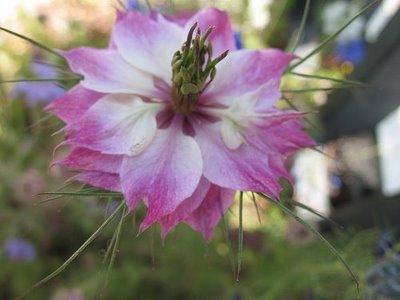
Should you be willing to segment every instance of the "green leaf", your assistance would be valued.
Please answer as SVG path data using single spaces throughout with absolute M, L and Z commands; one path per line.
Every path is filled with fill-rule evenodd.
M 59 57 L 63 59 L 65 59 L 61 54 L 54 50 L 28 37 L 21 34 L 17 33 L 13 31 L 0 26 L 0 30 L 4 31 L 10 34 L 20 38 L 46 51 Z
M 308 16 L 309 13 L 311 0 L 306 0 L 305 6 L 302 17 L 298 33 L 294 42 L 294 44 L 290 52 L 294 53 L 303 35 Z
M 287 74 L 292 75 L 298 76 L 300 77 L 314 79 L 318 79 L 327 80 L 340 83 L 351 85 L 368 86 L 367 84 L 357 81 L 342 79 L 338 78 L 334 78 L 325 76 L 313 74 L 307 74 L 295 72 L 290 72 Z
M 271 202 L 276 205 L 284 212 L 292 217 L 297 221 L 308 229 L 317 237 L 324 243 L 331 252 L 342 264 L 345 267 L 353 281 L 355 282 L 358 297 L 360 300 L 359 282 L 355 273 L 354 272 L 342 256 L 337 250 L 320 232 L 307 222 L 301 218 L 299 216 L 277 200 L 272 199 L 261 193 L 256 193 L 266 200 Z
M 101 232 L 111 221 L 122 208 L 124 207 L 125 203 L 123 200 L 116 210 L 107 218 L 89 238 L 70 256 L 62 265 L 53 272 L 35 284 L 27 291 L 16 299 L 21 299 L 25 297 L 34 289 L 46 283 L 55 277 L 59 274 L 83 252 L 97 237 Z
M 295 68 L 300 65 L 311 57 L 318 53 L 323 47 L 334 39 L 353 22 L 366 11 L 379 2 L 381 0 L 375 0 L 369 4 L 364 7 L 361 11 L 354 16 L 347 22 L 336 31 L 336 32 L 325 39 L 313 50 L 308 54 L 297 62 L 292 65 L 288 70 L 289 71 L 293 70 Z
M 236 280 L 239 281 L 239 278 L 242 266 L 243 256 L 243 191 L 240 191 L 239 204 L 239 219 L 238 238 L 238 256 L 237 269 Z

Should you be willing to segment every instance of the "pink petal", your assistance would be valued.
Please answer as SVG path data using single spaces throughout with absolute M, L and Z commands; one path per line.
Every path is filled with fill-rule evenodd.
M 254 126 L 245 134 L 247 140 L 252 142 L 251 143 L 256 147 L 267 153 L 275 153 L 279 154 L 283 157 L 286 157 L 292 154 L 296 151 L 303 148 L 314 147 L 316 144 L 314 140 L 303 130 L 303 126 L 301 120 L 302 114 L 297 112 L 289 111 L 281 111 L 280 114 L 273 118 L 268 119 L 261 123 Z
M 217 56 L 223 52 L 227 50 L 232 50 L 236 49 L 234 38 L 234 34 L 228 14 L 224 11 L 214 8 L 207 8 L 200 11 L 188 20 L 185 27 L 187 33 L 190 28 L 196 21 L 203 34 L 210 26 L 215 27 L 209 38 L 212 44 L 213 48 L 213 57 Z
M 59 117 L 62 120 L 67 123 L 71 123 L 76 121 L 78 119 L 99 99 L 104 96 L 104 94 L 89 90 L 80 85 L 77 85 L 69 91 L 48 105 L 45 109 Z
M 158 130 L 155 138 L 147 150 L 136 156 L 126 156 L 123 161 L 120 174 L 122 187 L 130 209 L 134 209 L 137 203 L 142 199 L 148 204 L 148 212 L 146 217 L 141 226 L 141 230 L 145 230 L 153 223 L 159 220 L 164 216 L 174 211 L 184 200 L 192 195 L 199 183 L 202 171 L 202 160 L 200 151 L 196 143 L 193 138 L 182 133 L 182 122 L 177 117 L 167 130 Z
M 107 154 L 118 154 L 135 155 L 141 152 L 150 144 L 153 139 L 157 129 L 156 115 L 162 108 L 164 104 L 144 102 L 141 98 L 132 95 L 116 94 L 110 94 L 102 98 L 93 105 L 84 115 L 81 119 L 68 128 L 69 137 L 68 142 L 71 144 L 87 148 Z
M 185 39 L 186 34 L 183 29 L 176 24 L 167 20 L 161 15 L 157 15 L 156 19 L 151 18 L 150 16 L 137 11 L 130 11 L 130 12 L 119 15 L 113 31 L 113 39 L 117 46 L 119 52 L 124 59 L 134 66 L 142 70 L 162 79 L 166 82 L 170 83 L 172 76 L 172 70 L 171 63 L 174 53 L 180 49 Z
M 232 203 L 234 199 L 235 191 L 233 190 L 222 188 L 212 184 L 205 198 L 201 204 L 185 221 L 191 227 L 202 234 L 207 241 L 211 240 L 214 228 L 216 227 L 219 221 L 224 214 Z
M 132 66 L 122 58 L 116 50 L 110 49 L 98 49 L 82 47 L 70 50 L 62 53 L 67 60 L 70 67 L 73 72 L 80 74 L 84 76 L 84 80 L 80 84 L 86 88 L 99 92 L 108 93 L 124 93 L 137 94 L 150 97 L 163 97 L 156 88 L 152 76 Z
M 80 170 L 95 171 L 118 174 L 122 161 L 122 155 L 109 155 L 94 151 L 89 149 L 83 148 L 78 147 L 73 149 L 69 155 L 63 159 L 57 162 L 58 163 L 69 168 Z
M 219 186 L 235 190 L 262 192 L 274 197 L 278 197 L 281 189 L 279 182 L 279 175 L 274 173 L 269 164 L 268 157 L 265 153 L 254 147 L 248 144 L 242 144 L 238 149 L 234 150 L 229 149 L 224 143 L 219 132 L 220 123 L 212 124 L 207 124 L 199 120 L 194 120 L 192 123 L 196 132 L 195 139 L 201 150 L 203 161 L 203 175 L 211 182 Z
M 113 174 L 101 172 L 93 171 L 84 171 L 74 177 L 77 180 L 98 188 L 117 192 L 121 192 L 121 187 L 119 177 L 117 174 Z
M 164 239 L 168 233 L 180 222 L 186 218 L 196 209 L 197 209 L 205 197 L 210 187 L 209 181 L 202 177 L 199 184 L 194 192 L 190 197 L 186 199 L 170 214 L 164 217 L 160 220 L 161 230 L 161 234 Z
M 274 49 L 267 49 L 265 50 L 240 50 L 229 53 L 227 57 L 220 62 L 217 66 L 217 72 L 215 78 L 202 96 L 202 102 L 215 102 L 220 103 L 219 98 L 225 99 L 230 98 L 238 98 L 239 96 L 258 89 L 264 84 L 271 80 L 277 83 L 280 83 L 280 77 L 287 67 L 293 56 L 280 50 Z

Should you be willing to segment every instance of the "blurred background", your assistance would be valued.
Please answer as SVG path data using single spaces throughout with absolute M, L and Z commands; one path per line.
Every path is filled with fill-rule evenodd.
M 303 219 L 317 228 L 340 252 L 359 278 L 362 299 L 400 299 L 400 256 L 399 252 L 400 202 L 400 15 L 400 0 L 383 0 L 358 18 L 331 42 L 304 63 L 284 76 L 281 106 L 307 111 L 306 127 L 319 144 L 318 150 L 304 150 L 287 162 L 295 179 L 294 189 L 285 183 L 282 201 L 293 208 Z M 26 299 L 82 300 L 92 299 L 356 299 L 355 285 L 343 266 L 311 232 L 263 199 L 246 195 L 244 205 L 244 257 L 240 280 L 236 283 L 234 267 L 237 253 L 238 207 L 234 205 L 216 230 L 213 241 L 208 244 L 197 234 L 184 225 L 180 226 L 162 242 L 156 227 L 137 237 L 137 226 L 145 212 L 143 207 L 125 223 L 115 265 L 109 270 L 103 259 L 118 222 L 112 222 L 78 259 L 52 281 L 29 294 Z M 82 188 L 77 183 L 65 183 L 73 174 L 57 166 L 50 167 L 53 158 L 65 156 L 65 149 L 52 150 L 62 141 L 62 123 L 44 112 L 42 108 L 75 83 L 60 80 L 52 82 L 24 82 L 0 84 L 0 299 L 13 299 L 58 267 L 90 236 L 115 208 L 118 201 L 112 197 L 74 196 L 67 193 Z M 30 37 L 52 48 L 67 49 L 78 46 L 106 47 L 117 8 L 139 9 L 145 13 L 152 8 L 181 19 L 186 18 L 202 7 L 215 6 L 228 11 L 233 19 L 237 45 L 246 48 L 276 47 L 294 52 L 303 58 L 363 8 L 370 1 L 320 0 L 311 1 L 306 25 L 298 43 L 297 39 L 306 0 L 163 1 L 71 0 L 0 0 L 0 25 Z M 67 77 L 66 66 L 53 55 L 33 47 L 25 41 L 0 30 L 0 81 L 14 79 L 46 79 Z M 335 225 L 302 208 L 301 204 L 308 205 L 341 226 Z M 56 197 L 36 195 L 52 191 L 62 191 L 67 194 Z

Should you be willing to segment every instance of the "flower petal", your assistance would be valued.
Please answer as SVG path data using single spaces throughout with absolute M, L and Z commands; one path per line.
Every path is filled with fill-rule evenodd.
M 77 180 L 98 188 L 117 192 L 121 192 L 121 187 L 119 177 L 117 174 L 113 174 L 109 173 L 93 171 L 84 171 L 74 177 Z
M 191 28 L 196 21 L 203 34 L 211 25 L 215 28 L 210 35 L 209 38 L 212 44 L 214 57 L 219 55 L 223 52 L 227 50 L 232 50 L 236 49 L 234 37 L 234 34 L 228 14 L 224 11 L 214 8 L 207 8 L 200 11 L 188 20 L 185 26 L 186 32 Z
M 118 174 L 122 161 L 122 155 L 113 155 L 103 154 L 99 152 L 84 148 L 77 147 L 73 149 L 69 155 L 64 158 L 56 163 L 58 163 L 64 166 L 78 170 L 95 171 Z
M 192 195 L 199 183 L 202 171 L 202 162 L 200 150 L 193 138 L 182 133 L 182 120 L 175 119 L 168 129 L 158 130 L 155 138 L 149 147 L 139 155 L 130 157 L 126 156 L 123 161 L 120 174 L 122 187 L 130 209 L 134 209 L 138 202 L 142 199 L 148 204 L 148 212 L 146 217 L 141 226 L 141 230 L 144 230 L 153 223 L 159 220 L 166 215 L 172 213 L 184 200 Z
M 202 177 L 199 184 L 194 192 L 190 197 L 186 199 L 170 214 L 164 217 L 160 220 L 161 230 L 161 234 L 164 239 L 168 233 L 180 222 L 189 216 L 193 211 L 199 207 L 206 195 L 210 187 L 209 181 L 203 177 Z
M 162 109 L 164 105 L 160 103 L 149 103 L 136 96 L 119 94 L 110 94 L 102 98 L 91 107 L 78 122 L 74 123 L 71 127 L 67 128 L 69 136 L 68 142 L 75 145 L 87 148 L 107 154 L 114 154 L 137 155 L 147 147 L 153 139 L 157 129 L 156 115 Z
M 67 60 L 70 67 L 73 72 L 80 74 L 84 76 L 84 80 L 81 81 L 81 85 L 88 89 L 105 93 L 124 93 L 137 94 L 149 97 L 162 97 L 161 92 L 155 88 L 154 80 L 152 76 L 134 67 L 124 60 L 116 50 L 110 49 L 98 49 L 82 47 L 70 50 L 62 53 Z
M 272 80 L 279 84 L 281 75 L 284 71 L 293 57 L 292 55 L 276 49 L 269 49 L 265 50 L 239 50 L 231 53 L 217 65 L 217 69 L 216 76 L 208 88 L 202 96 L 202 102 L 206 103 L 216 102 L 218 103 L 225 102 L 230 99 L 235 99 L 244 94 L 253 91 L 258 90 L 260 86 Z
M 104 96 L 104 94 L 89 90 L 80 85 L 77 85 L 69 91 L 48 105 L 45 109 L 59 117 L 62 120 L 67 123 L 71 123 L 76 121 L 78 119 L 99 99 Z
M 234 150 L 229 149 L 224 143 L 219 132 L 220 122 L 212 124 L 205 125 L 205 122 L 194 119 L 192 123 L 196 133 L 195 138 L 200 147 L 203 159 L 203 175 L 211 182 L 219 186 L 235 190 L 249 190 L 259 192 L 263 192 L 271 196 L 278 197 L 281 189 L 279 182 L 279 176 L 273 172 L 269 164 L 267 155 L 258 149 L 248 144 L 242 144 L 238 149 Z
M 181 46 L 185 39 L 185 31 L 180 27 L 172 22 L 168 21 L 161 15 L 157 15 L 157 19 L 153 19 L 148 15 L 135 11 L 131 11 L 127 13 L 120 13 L 114 28 L 113 35 L 113 39 L 117 46 L 119 52 L 125 60 L 134 66 L 142 70 L 162 79 L 166 82 L 170 82 L 172 77 L 172 70 L 171 63 L 174 53 L 181 48 Z
M 222 188 L 212 184 L 206 196 L 201 204 L 185 221 L 190 227 L 199 232 L 203 235 L 205 239 L 209 241 L 212 237 L 213 231 L 216 226 L 223 215 L 227 210 L 232 203 L 234 199 L 235 191 L 233 190 Z

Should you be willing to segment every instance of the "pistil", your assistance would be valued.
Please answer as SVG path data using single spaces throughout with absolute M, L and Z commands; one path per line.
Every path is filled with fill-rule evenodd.
M 199 97 L 215 77 L 216 73 L 216 65 L 227 56 L 228 52 L 227 50 L 213 60 L 212 55 L 213 51 L 211 42 L 207 40 L 214 27 L 209 27 L 203 36 L 196 22 L 190 29 L 185 43 L 183 43 L 181 50 L 176 52 L 173 57 L 171 63 L 173 71 L 172 82 L 173 83 L 172 96 L 173 107 L 176 112 L 187 115 L 195 111 Z M 196 36 L 193 35 L 197 27 Z

